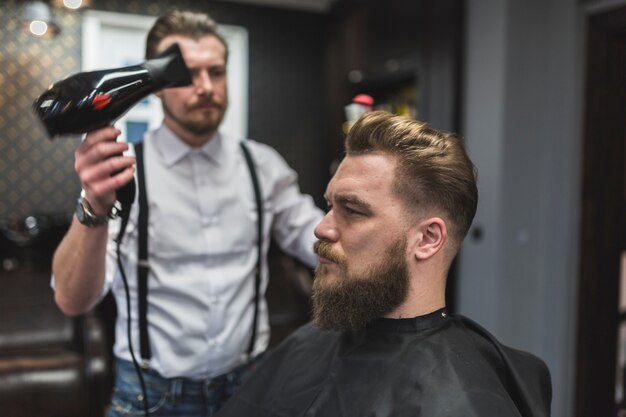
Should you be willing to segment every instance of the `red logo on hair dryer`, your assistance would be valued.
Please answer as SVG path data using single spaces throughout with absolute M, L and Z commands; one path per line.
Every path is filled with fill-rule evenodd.
M 100 93 L 93 99 L 92 104 L 94 110 L 101 110 L 111 102 L 112 98 L 109 94 L 104 93 Z

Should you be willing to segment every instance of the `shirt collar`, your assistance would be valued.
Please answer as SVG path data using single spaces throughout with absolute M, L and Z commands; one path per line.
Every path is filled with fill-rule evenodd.
M 204 154 L 209 160 L 218 165 L 222 164 L 224 151 L 222 135 L 216 132 L 207 143 L 198 149 L 192 148 L 179 138 L 166 126 L 163 125 L 156 130 L 154 138 L 156 147 L 162 156 L 166 166 L 171 167 L 180 161 L 191 152 L 196 152 Z

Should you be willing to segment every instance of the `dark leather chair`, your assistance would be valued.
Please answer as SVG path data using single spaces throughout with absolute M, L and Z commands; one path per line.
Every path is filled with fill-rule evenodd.
M 270 348 L 277 345 L 296 329 L 310 320 L 310 296 L 313 279 L 313 271 L 308 267 L 299 261 L 283 252 L 273 241 L 268 254 L 268 262 L 270 278 L 266 294 L 271 331 Z
M 92 314 L 76 318 L 70 318 L 63 315 L 54 303 L 53 292 L 50 286 L 50 266 L 53 252 L 68 226 L 69 219 L 63 217 L 33 216 L 19 221 L 0 223 L 0 368 L 0 415 L 7 417 L 90 417 L 103 417 L 110 390 L 110 356 L 101 320 Z

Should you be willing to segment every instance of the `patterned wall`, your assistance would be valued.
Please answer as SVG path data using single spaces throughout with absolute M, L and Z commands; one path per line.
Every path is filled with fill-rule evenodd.
M 0 61 L 0 223 L 5 224 L 17 221 L 29 215 L 51 214 L 56 215 L 73 211 L 79 187 L 73 168 L 73 152 L 80 139 L 73 137 L 50 141 L 32 111 L 32 104 L 35 98 L 53 82 L 80 70 L 80 29 L 79 18 L 76 12 L 55 11 L 55 18 L 63 29 L 57 37 L 49 39 L 38 38 L 22 31 L 20 5 L 14 1 L 7 1 L 0 9 L 0 44 L 2 48 Z

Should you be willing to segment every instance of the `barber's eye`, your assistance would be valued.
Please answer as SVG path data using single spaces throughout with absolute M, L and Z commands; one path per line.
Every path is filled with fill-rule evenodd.
M 212 69 L 210 73 L 211 75 L 211 77 L 222 77 L 224 76 L 226 72 L 225 69 L 221 68 L 217 69 Z

